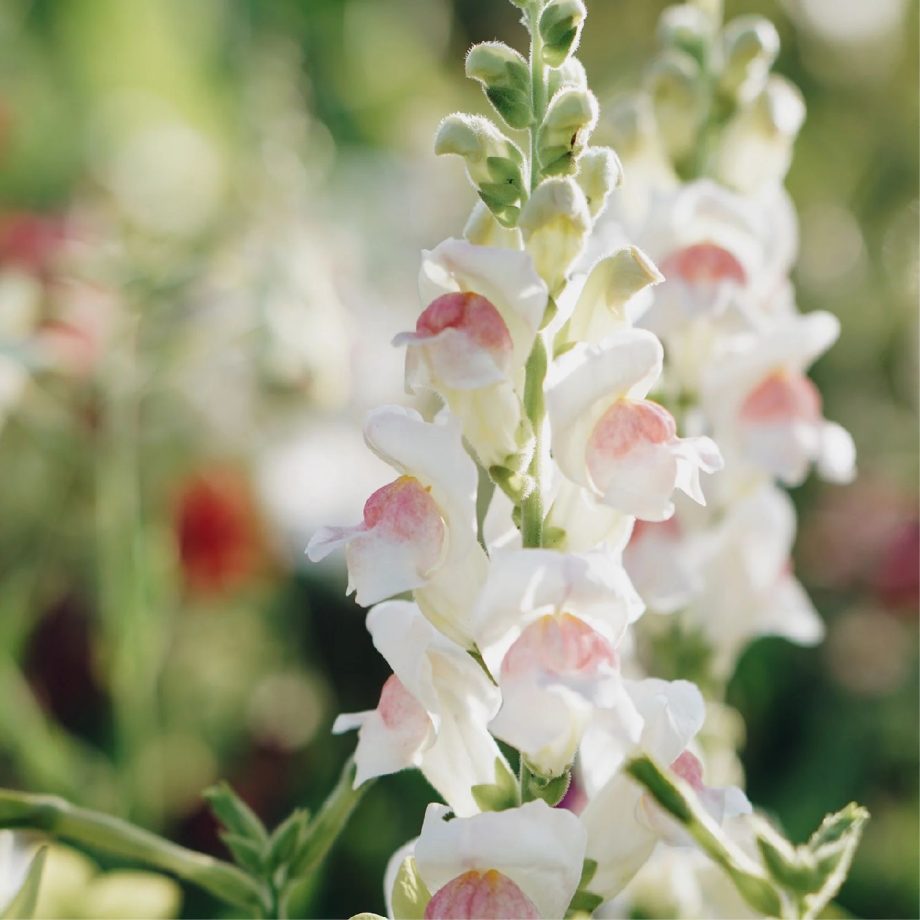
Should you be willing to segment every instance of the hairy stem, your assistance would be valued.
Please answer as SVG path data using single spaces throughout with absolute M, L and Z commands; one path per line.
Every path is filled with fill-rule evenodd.
M 543 498 L 543 432 L 545 412 L 543 386 L 547 368 L 547 351 L 542 336 L 538 334 L 526 365 L 524 409 L 532 428 L 535 440 L 533 456 L 528 471 L 533 484 L 531 491 L 523 500 L 521 506 L 521 532 L 523 547 L 541 547 L 543 540 L 544 503 Z M 530 187 L 533 192 L 541 179 L 538 158 L 538 134 L 546 111 L 546 69 L 542 57 L 543 44 L 538 25 L 541 3 L 535 0 L 527 7 L 527 21 L 530 34 L 530 62 L 534 119 L 530 132 Z

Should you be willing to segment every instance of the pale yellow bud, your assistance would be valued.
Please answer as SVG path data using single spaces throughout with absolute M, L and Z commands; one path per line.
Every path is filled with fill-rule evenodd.
M 544 181 L 535 191 L 522 210 L 519 223 L 527 249 L 531 255 L 538 272 L 546 282 L 552 295 L 557 294 L 564 284 L 567 273 L 571 265 L 581 252 L 592 223 L 587 201 L 583 191 L 576 182 L 568 178 L 555 178 Z

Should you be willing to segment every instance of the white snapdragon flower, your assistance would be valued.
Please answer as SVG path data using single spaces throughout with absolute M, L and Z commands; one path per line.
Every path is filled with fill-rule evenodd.
M 484 658 L 498 680 L 502 695 L 502 707 L 489 725 L 494 735 L 522 752 L 531 767 L 546 776 L 560 776 L 572 762 L 586 728 L 600 719 L 626 748 L 637 739 L 642 725 L 633 705 L 623 691 L 616 649 L 628 626 L 642 613 L 642 605 L 617 559 L 602 552 L 577 556 L 545 550 L 523 549 L 496 556 L 476 609 L 477 635 Z
M 437 804 L 428 807 L 421 833 L 413 849 L 418 873 L 432 895 L 425 909 L 426 920 L 475 920 L 486 916 L 537 920 L 563 917 L 579 883 L 585 854 L 585 831 L 577 817 L 563 809 L 553 809 L 540 800 L 513 809 L 447 820 L 447 809 Z
M 483 579 L 487 565 L 485 554 L 477 541 L 476 508 L 477 471 L 463 445 L 457 420 L 448 417 L 442 424 L 426 423 L 415 411 L 387 405 L 369 413 L 364 432 L 368 447 L 401 474 L 399 478 L 373 493 L 365 505 L 363 522 L 353 527 L 323 528 L 312 537 L 307 550 L 310 559 L 318 562 L 338 547 L 345 547 L 349 576 L 349 591 L 355 590 L 358 603 L 367 606 L 411 589 L 426 615 L 445 633 L 465 644 L 470 633 L 466 622 L 476 592 Z
M 438 632 L 411 602 L 391 601 L 376 606 L 368 613 L 367 624 L 375 646 L 395 671 L 384 684 L 377 708 L 370 711 L 338 716 L 332 730 L 338 733 L 358 728 L 359 738 L 356 754 L 356 788 L 370 778 L 417 766 L 458 815 L 472 815 L 479 810 L 471 793 L 471 786 L 495 782 L 496 761 L 505 762 L 486 726 L 500 706 L 500 693 L 466 651 Z
M 713 669 L 720 674 L 730 674 L 738 654 L 751 639 L 761 635 L 779 635 L 804 646 L 820 642 L 824 634 L 823 624 L 804 589 L 793 574 L 790 555 L 795 536 L 796 524 L 794 507 L 787 494 L 770 483 L 765 483 L 733 504 L 722 521 L 699 538 L 696 560 L 701 584 L 686 612 L 687 620 L 702 630 L 714 651 Z
M 420 297 L 427 306 L 417 320 L 415 332 L 398 334 L 393 344 L 407 345 L 406 384 L 411 393 L 427 390 L 437 392 L 462 423 L 463 431 L 484 466 L 499 464 L 519 449 L 517 434 L 523 415 L 517 386 L 547 306 L 548 292 L 528 253 L 475 245 L 463 240 L 450 239 L 424 255 L 419 281 Z
M 638 592 L 649 609 L 659 613 L 671 613 L 685 607 L 703 588 L 703 580 L 698 570 L 697 533 L 688 531 L 679 511 L 667 521 L 654 523 L 637 521 L 623 555 L 624 566 Z
M 789 316 L 762 334 L 741 334 L 727 341 L 705 376 L 702 398 L 704 410 L 712 422 L 715 435 L 732 463 L 740 460 L 792 486 L 803 482 L 813 462 L 821 475 L 830 481 L 847 482 L 855 476 L 855 450 L 851 436 L 841 426 L 823 418 L 821 394 L 806 374 L 807 369 L 839 336 L 839 320 L 827 312 Z
M 665 408 L 644 398 L 661 372 L 662 346 L 652 332 L 626 328 L 595 346 L 577 345 L 555 362 L 548 380 L 547 408 L 552 428 L 553 453 L 562 473 L 574 482 L 588 489 L 598 500 L 611 507 L 646 520 L 665 520 L 674 512 L 672 493 L 678 488 L 700 503 L 705 503 L 699 480 L 699 471 L 714 472 L 722 467 L 720 451 L 708 437 L 677 438 L 675 420 Z
M 622 758 L 601 729 L 588 734 L 583 741 L 581 763 L 588 803 L 581 814 L 588 836 L 587 856 L 599 862 L 597 871 L 591 882 L 591 890 L 604 897 L 615 896 L 647 860 L 659 841 L 679 845 L 687 843 L 686 834 L 679 825 L 666 815 L 643 788 L 620 770 Z M 705 716 L 705 706 L 698 688 L 685 681 L 669 682 L 651 678 L 627 683 L 627 690 L 644 722 L 637 748 L 671 770 L 687 783 L 716 821 L 750 811 L 750 805 L 741 790 L 735 787 L 709 788 L 703 784 L 701 762 L 688 748 L 702 726 Z

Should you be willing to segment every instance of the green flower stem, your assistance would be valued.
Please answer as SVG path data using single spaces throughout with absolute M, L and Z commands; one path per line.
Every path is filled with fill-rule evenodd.
M 739 849 L 722 833 L 721 829 L 693 798 L 686 796 L 670 775 L 648 757 L 643 755 L 630 760 L 625 767 L 627 773 L 644 786 L 662 808 L 680 822 L 699 845 L 727 874 L 745 901 L 758 911 L 770 917 L 788 917 L 788 908 L 779 892 L 761 868 Z
M 117 818 L 78 807 L 57 796 L 27 794 L 0 788 L 0 827 L 27 827 L 43 830 L 56 837 L 170 873 L 205 890 L 223 902 L 242 908 L 251 916 L 263 916 L 265 893 L 257 882 L 233 865 L 175 844 L 146 830 Z
M 110 765 L 95 749 L 63 729 L 53 720 L 48 718 L 19 669 L 8 655 L 0 652 L 0 697 L 4 702 L 5 711 L 0 733 L 0 743 L 13 756 L 20 767 L 35 785 L 50 788 L 67 795 L 76 795 L 79 790 L 83 795 L 98 796 L 112 781 Z
M 311 876 L 318 868 L 347 823 L 353 811 L 373 781 L 366 781 L 355 790 L 354 786 L 355 766 L 353 756 L 345 763 L 337 783 L 309 825 L 306 837 L 291 865 L 289 875 L 292 881 L 300 882 Z
M 534 434 L 534 453 L 528 471 L 533 487 L 521 504 L 521 530 L 523 547 L 541 547 L 543 542 L 544 505 L 542 476 L 543 446 L 543 432 L 545 413 L 543 386 L 547 368 L 547 351 L 542 336 L 539 332 L 526 365 L 524 408 Z M 538 23 L 542 2 L 535 0 L 527 6 L 527 20 L 530 33 L 530 60 L 534 122 L 530 129 L 530 187 L 532 192 L 539 184 L 540 174 L 537 150 L 539 129 L 545 116 L 546 102 L 546 69 L 542 57 L 543 44 Z
M 533 484 L 531 492 L 523 499 L 521 506 L 521 525 L 523 547 L 541 547 L 543 542 L 544 503 L 543 498 L 543 433 L 545 414 L 545 404 L 543 388 L 547 367 L 547 352 L 542 336 L 538 334 L 526 365 L 524 408 L 534 433 L 534 452 L 528 471 Z
M 159 655 L 156 616 L 150 608 L 140 489 L 140 450 L 139 439 L 140 385 L 137 359 L 138 313 L 126 310 L 122 329 L 123 343 L 107 370 L 102 386 L 95 502 L 98 549 L 98 600 L 102 629 L 104 658 L 114 707 L 115 753 L 122 810 L 144 821 L 157 819 L 156 811 L 141 814 L 136 793 L 138 758 L 142 747 L 155 733 L 157 691 L 156 682 Z M 156 794 L 143 797 L 148 804 L 157 802 Z

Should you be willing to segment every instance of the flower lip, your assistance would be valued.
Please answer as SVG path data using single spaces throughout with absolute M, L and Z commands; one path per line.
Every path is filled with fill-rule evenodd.
M 568 613 L 546 615 L 530 624 L 513 643 L 503 659 L 501 673 L 502 679 L 511 679 L 537 670 L 558 676 L 595 676 L 602 668 L 616 668 L 618 664 L 616 651 L 607 639 L 582 620 Z
M 435 893 L 425 908 L 425 920 L 498 920 L 512 917 L 521 920 L 539 920 L 541 913 L 515 882 L 495 869 L 480 871 L 474 869 L 466 872 L 452 880 Z
M 632 400 L 621 398 L 614 402 L 603 414 L 594 426 L 588 441 L 586 456 L 589 473 L 596 487 L 604 492 L 614 471 L 609 461 L 621 459 L 634 450 L 650 445 L 666 444 L 676 438 L 676 422 L 668 411 L 656 403 L 646 400 Z
M 415 477 L 403 476 L 377 490 L 367 499 L 364 508 L 364 528 L 369 529 L 379 528 L 389 538 L 401 541 L 413 541 L 426 546 L 425 557 L 431 556 L 429 568 L 433 568 L 440 559 L 446 535 L 446 528 L 437 505 L 427 489 Z
M 678 279 L 688 284 L 696 285 L 728 282 L 744 285 L 747 281 L 747 274 L 741 262 L 728 250 L 712 242 L 705 242 L 691 245 L 673 252 L 664 259 L 660 268 L 668 280 Z
M 415 729 L 421 740 L 425 737 L 431 725 L 431 720 L 426 710 L 405 687 L 396 675 L 392 674 L 385 682 L 382 688 L 378 705 L 378 712 L 385 726 L 393 730 L 399 729 L 404 730 Z
M 822 410 L 822 398 L 815 384 L 803 373 L 780 368 L 769 373 L 747 394 L 738 413 L 744 421 L 752 423 L 789 421 L 820 422 Z
M 418 318 L 416 325 L 416 335 L 424 337 L 434 336 L 449 328 L 464 332 L 478 345 L 496 356 L 511 353 L 512 341 L 507 325 L 496 307 L 482 295 L 471 292 L 456 292 L 441 295 L 431 302 Z
M 670 765 L 670 770 L 676 775 L 685 781 L 698 793 L 702 792 L 704 789 L 702 764 L 696 756 L 688 750 L 684 750 Z

